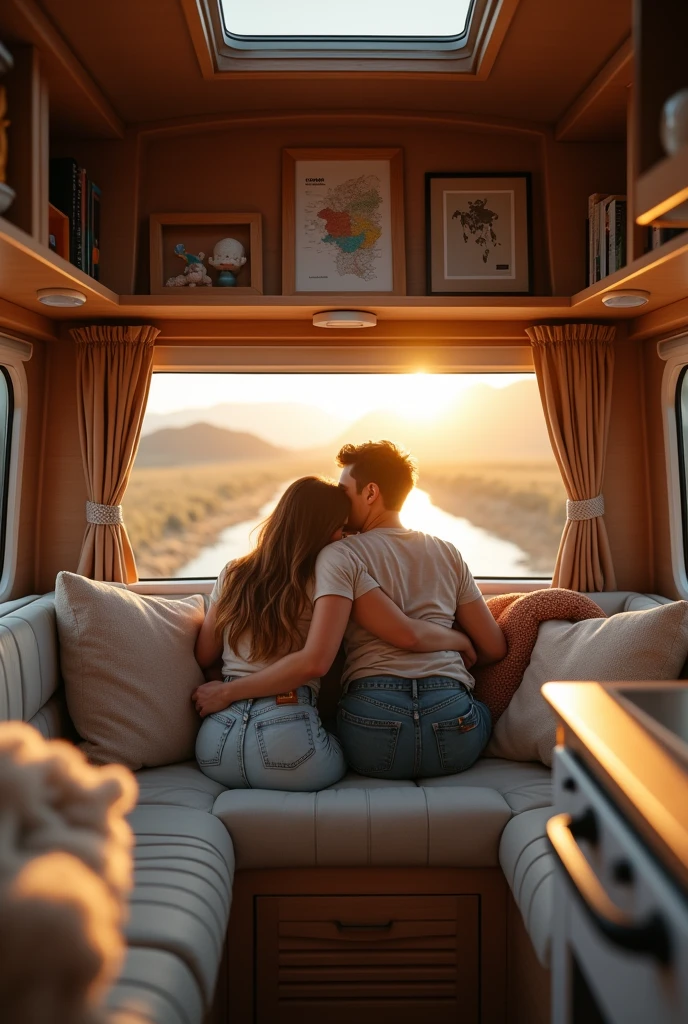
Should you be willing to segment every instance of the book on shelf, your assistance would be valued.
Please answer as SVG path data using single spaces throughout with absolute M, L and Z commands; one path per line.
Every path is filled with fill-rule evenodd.
M 652 251 L 658 248 L 675 237 L 683 233 L 685 229 L 681 227 L 676 228 L 651 226 L 647 228 L 648 234 L 647 251 Z
M 86 169 L 79 166 L 76 160 L 68 156 L 50 159 L 49 196 L 51 204 L 66 214 L 69 220 L 69 261 L 89 275 L 99 280 L 100 194 L 100 189 L 90 180 Z
M 588 196 L 587 248 L 588 286 L 593 284 L 624 266 L 626 262 L 626 221 L 627 199 L 625 195 L 602 193 L 596 193 Z

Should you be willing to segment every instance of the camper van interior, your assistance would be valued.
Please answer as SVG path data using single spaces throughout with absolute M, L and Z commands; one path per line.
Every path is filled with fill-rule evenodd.
M 688 11 L 686 0 L 294 0 L 3 0 L 0 4 L 0 1019 L 7 1024 L 686 1024 L 688 1009 Z

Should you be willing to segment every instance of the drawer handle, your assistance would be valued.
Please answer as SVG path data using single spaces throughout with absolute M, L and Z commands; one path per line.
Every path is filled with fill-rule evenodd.
M 356 930 L 379 931 L 389 931 L 393 926 L 394 922 L 391 920 L 383 923 L 350 923 L 339 921 L 334 922 L 337 929 L 341 931 Z
M 547 823 L 547 834 L 557 857 L 573 885 L 586 910 L 599 929 L 612 943 L 621 948 L 651 955 L 666 966 L 671 960 L 670 936 L 664 921 L 658 912 L 650 913 L 645 920 L 637 923 L 611 900 L 577 844 L 575 835 L 578 821 L 565 812 L 550 818 Z

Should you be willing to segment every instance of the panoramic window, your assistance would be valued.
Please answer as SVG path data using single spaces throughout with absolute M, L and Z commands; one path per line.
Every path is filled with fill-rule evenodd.
M 319 473 L 338 479 L 335 455 L 343 444 L 388 438 L 408 449 L 417 459 L 420 477 L 401 514 L 404 525 L 446 538 L 459 548 L 476 577 L 551 578 L 565 517 L 565 494 L 549 443 L 534 374 L 300 374 L 154 373 L 139 449 L 124 501 L 124 517 L 142 579 L 216 577 L 228 560 L 248 552 L 257 527 L 289 483 L 300 476 Z
M 400 3 L 396 0 L 379 0 L 374 6 L 365 0 L 349 0 L 345 7 L 331 0 L 322 0 L 317 4 L 286 4 L 281 0 L 253 0 L 250 4 L 229 0 L 220 0 L 225 30 L 228 36 L 251 41 L 254 45 L 262 40 L 290 42 L 311 39 L 343 45 L 368 41 L 400 41 L 433 39 L 447 41 L 457 40 L 465 33 L 472 0 L 428 0 L 423 4 Z
M 6 539 L 7 515 L 11 441 L 11 430 L 13 415 L 13 395 L 12 386 L 8 372 L 4 367 L 0 367 L 0 533 L 0 573 L 4 566 Z

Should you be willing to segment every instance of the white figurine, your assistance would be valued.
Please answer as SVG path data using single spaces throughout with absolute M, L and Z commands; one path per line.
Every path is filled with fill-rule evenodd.
M 236 285 L 236 274 L 247 261 L 244 247 L 238 240 L 231 238 L 224 238 L 214 245 L 214 255 L 208 259 L 208 263 L 220 272 L 218 278 L 218 285 L 231 287 Z

